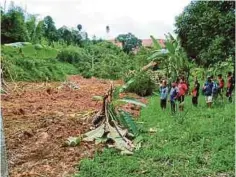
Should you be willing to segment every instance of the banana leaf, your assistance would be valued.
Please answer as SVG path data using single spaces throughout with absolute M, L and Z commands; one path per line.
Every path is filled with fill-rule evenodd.
M 129 85 L 135 81 L 135 79 L 133 78 L 131 79 L 119 89 L 119 91 L 120 93 L 124 91 L 127 87 L 128 88 Z
M 162 48 L 158 41 L 151 35 L 152 36 L 150 36 L 154 45 L 154 48 L 157 49 L 161 49 Z
M 118 102 L 125 102 L 133 104 L 144 107 L 146 107 L 146 105 L 142 103 L 135 99 L 119 99 L 115 101 Z
M 158 59 L 163 58 L 164 58 L 168 55 L 160 50 L 155 52 L 151 55 L 151 56 L 146 59 L 148 60 L 152 60 L 160 58 Z

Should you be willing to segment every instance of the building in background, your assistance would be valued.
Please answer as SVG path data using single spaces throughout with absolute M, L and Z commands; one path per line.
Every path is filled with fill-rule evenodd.
M 153 45 L 152 39 L 142 39 L 142 46 L 145 47 L 152 47 Z M 118 46 L 118 47 L 122 47 L 122 44 L 114 39 L 110 40 L 107 41 L 109 41 Z M 157 39 L 162 47 L 163 48 L 165 48 L 165 40 L 163 39 Z

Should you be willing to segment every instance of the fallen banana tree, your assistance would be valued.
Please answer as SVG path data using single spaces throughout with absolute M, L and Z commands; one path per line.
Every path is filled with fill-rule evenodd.
M 114 105 L 118 102 L 126 102 L 134 104 L 141 106 L 146 106 L 146 105 L 136 100 L 126 99 L 113 99 L 114 88 L 112 84 L 107 93 L 102 97 L 96 96 L 96 99 L 102 99 L 103 101 L 102 107 L 100 111 L 93 117 L 93 121 L 94 129 L 84 134 L 85 137 L 81 141 L 95 141 L 95 144 L 106 143 L 109 147 L 113 147 L 121 151 L 122 154 L 133 154 L 133 150 L 140 147 L 140 137 L 135 139 L 139 141 L 133 141 L 138 134 L 138 130 L 130 114 L 120 109 L 116 109 Z

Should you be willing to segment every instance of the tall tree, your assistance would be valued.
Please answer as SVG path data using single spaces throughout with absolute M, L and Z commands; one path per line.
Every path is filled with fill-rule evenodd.
M 33 41 L 35 37 L 36 33 L 35 35 L 36 31 L 36 16 L 32 15 L 28 15 L 28 18 L 26 22 L 26 27 L 29 35 L 30 41 Z
M 206 66 L 208 66 L 213 63 L 217 63 L 219 61 L 224 61 L 231 56 L 234 60 L 235 56 L 235 49 L 234 51 L 235 43 L 235 1 L 219 1 L 215 2 L 211 1 L 193 1 L 184 9 L 183 13 L 179 15 L 176 19 L 176 29 L 175 31 L 179 36 L 181 40 L 181 44 L 187 52 L 188 56 L 196 60 L 197 63 Z
M 0 14 L 2 15 L 1 24 L 1 41 L 4 45 L 4 43 L 19 42 L 24 42 L 29 40 L 29 38 L 26 25 L 25 23 L 25 19 L 23 11 L 20 7 L 15 6 L 13 2 L 10 6 L 9 10 L 4 14 Z
M 46 37 L 49 41 L 50 45 L 53 41 L 57 41 L 58 39 L 57 28 L 56 30 L 55 24 L 51 16 L 46 16 L 44 19 L 44 24 L 43 28 L 44 32 L 44 37 Z
M 121 42 L 122 46 L 124 52 L 129 53 L 134 49 L 141 46 L 142 45 L 142 41 L 135 36 L 131 33 L 127 33 L 129 34 L 121 34 L 115 39 L 120 42 Z

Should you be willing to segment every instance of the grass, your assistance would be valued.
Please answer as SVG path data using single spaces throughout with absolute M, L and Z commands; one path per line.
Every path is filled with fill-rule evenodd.
M 55 49 L 47 47 L 39 48 L 37 48 L 33 45 L 27 45 L 21 48 L 23 56 L 22 58 L 26 58 L 31 57 L 29 58 L 35 57 L 33 58 L 47 59 L 56 58 L 58 51 Z M 17 56 L 20 58 L 21 58 L 20 52 L 20 48 L 15 48 L 10 46 L 6 46 L 2 45 L 1 48 L 2 54 L 4 55 Z
M 97 153 L 93 159 L 86 159 L 82 160 L 79 166 L 79 172 L 74 176 L 79 177 L 130 177 L 147 177 L 164 176 L 168 177 L 173 176 L 188 177 L 211 176 L 218 176 L 224 174 L 234 177 L 234 104 L 224 104 L 220 103 L 211 109 L 207 109 L 204 101 L 204 97 L 200 96 L 199 104 L 198 108 L 193 107 L 191 103 L 191 97 L 187 96 L 185 103 L 185 111 L 181 114 L 177 113 L 173 118 L 170 113 L 170 104 L 165 112 L 160 109 L 158 96 L 149 97 L 149 103 L 147 107 L 142 110 L 139 120 L 144 122 L 142 129 L 147 130 L 150 128 L 156 128 L 157 132 L 153 134 L 144 131 L 140 134 L 143 136 L 144 141 L 141 149 L 135 152 L 133 156 L 121 156 L 116 150 L 110 149 L 106 149 L 101 153 Z
M 58 51 L 54 49 L 48 47 L 42 48 L 36 48 L 32 45 L 29 45 L 22 47 L 22 55 L 19 48 L 15 48 L 8 46 L 2 46 L 2 56 L 1 62 L 4 70 L 3 74 L 5 79 L 10 81 L 14 80 L 15 81 L 60 81 L 65 80 L 67 75 L 78 74 L 78 69 L 71 64 L 58 61 L 56 58 Z

